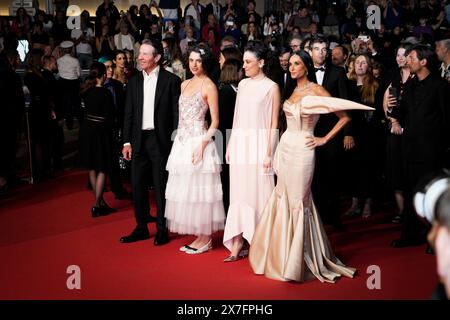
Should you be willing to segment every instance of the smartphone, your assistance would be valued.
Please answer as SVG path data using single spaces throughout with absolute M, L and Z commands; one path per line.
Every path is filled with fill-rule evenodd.
M 232 21 L 226 21 L 226 25 L 229 26 L 233 26 L 234 24 L 234 22 Z
M 396 98 L 397 99 L 398 99 L 397 92 L 397 88 L 393 87 L 389 87 L 389 95 L 390 95 Z
M 359 38 L 357 39 L 363 40 L 361 41 L 368 42 L 370 39 L 370 37 L 365 35 L 361 35 L 357 37 Z

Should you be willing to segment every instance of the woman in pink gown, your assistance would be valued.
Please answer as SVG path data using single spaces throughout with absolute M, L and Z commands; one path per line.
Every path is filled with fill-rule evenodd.
M 230 203 L 225 226 L 223 242 L 225 246 L 232 254 L 223 261 L 227 262 L 236 261 L 244 244 L 244 239 L 251 244 L 254 231 L 264 207 L 274 187 L 274 174 L 272 168 L 272 159 L 277 132 L 280 94 L 277 84 L 265 76 L 263 69 L 268 50 L 261 41 L 249 41 L 244 52 L 244 62 L 243 67 L 248 78 L 241 81 L 238 88 L 232 131 L 227 149 L 226 160 L 230 165 Z
M 334 255 L 312 198 L 311 183 L 314 172 L 315 154 L 314 148 L 324 145 L 338 133 L 351 119 L 341 110 L 354 109 L 374 110 L 347 100 L 331 98 L 326 90 L 308 79 L 314 75 L 314 71 L 311 59 L 307 53 L 302 51 L 291 55 L 289 62 L 289 68 L 292 78 L 296 80 L 296 88 L 287 93 L 283 107 L 287 123 L 287 129 L 281 138 L 274 157 L 274 169 L 277 175 L 277 184 L 262 214 L 260 221 L 254 234 L 250 249 L 249 260 L 254 272 L 278 280 L 286 281 L 290 280 L 303 281 L 316 278 L 323 282 L 333 282 L 342 275 L 352 278 L 356 270 L 346 266 Z M 320 113 L 329 113 L 334 111 L 340 120 L 325 137 L 314 137 L 313 132 Z

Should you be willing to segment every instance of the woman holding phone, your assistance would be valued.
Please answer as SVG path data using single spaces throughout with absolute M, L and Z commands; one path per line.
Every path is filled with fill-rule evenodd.
M 387 137 L 386 146 L 386 161 L 385 168 L 388 187 L 394 192 L 398 212 L 392 221 L 394 223 L 401 223 L 404 204 L 403 191 L 402 158 L 402 137 L 403 129 L 401 123 L 391 115 L 392 110 L 400 104 L 402 95 L 405 89 L 411 82 L 413 76 L 406 62 L 407 50 L 407 46 L 403 45 L 398 47 L 396 54 L 396 59 L 398 66 L 387 78 L 386 84 L 389 84 L 384 92 L 383 107 L 390 129 Z

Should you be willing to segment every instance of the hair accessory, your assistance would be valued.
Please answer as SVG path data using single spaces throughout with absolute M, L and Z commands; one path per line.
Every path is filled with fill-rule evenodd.
M 204 49 L 199 49 L 201 55 L 205 55 L 205 53 Z

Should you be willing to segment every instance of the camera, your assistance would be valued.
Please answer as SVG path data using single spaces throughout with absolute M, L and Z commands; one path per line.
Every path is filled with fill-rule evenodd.
M 426 177 L 419 183 L 419 187 L 417 192 L 415 193 L 413 201 L 417 214 L 421 217 L 426 219 L 428 222 L 432 223 L 435 217 L 435 212 L 440 199 L 444 192 L 450 188 L 450 172 L 444 168 L 442 171 L 438 172 L 438 174 L 434 173 Z

